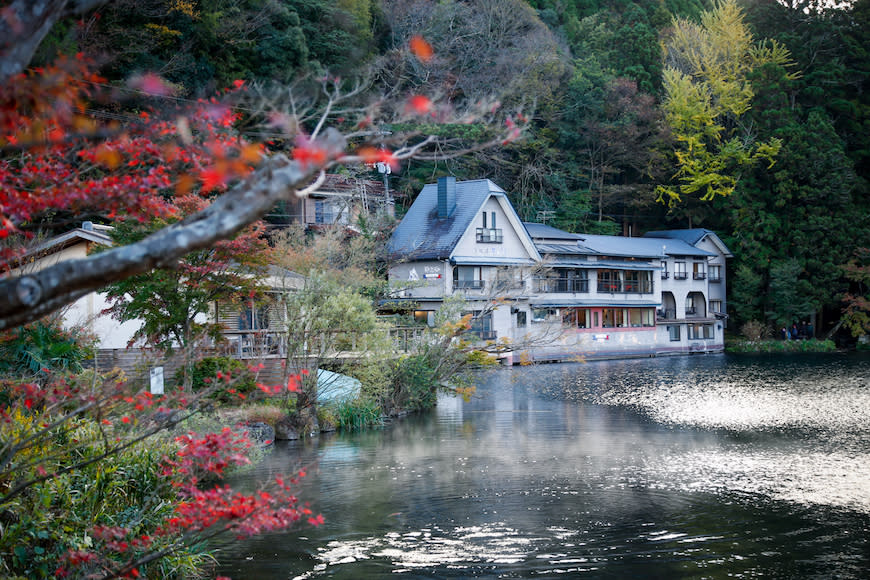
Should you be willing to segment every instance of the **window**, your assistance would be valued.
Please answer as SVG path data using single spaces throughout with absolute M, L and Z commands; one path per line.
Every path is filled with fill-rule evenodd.
M 315 201 L 315 224 L 331 224 L 336 222 L 333 205 L 325 201 Z
M 652 279 L 650 271 L 624 271 L 624 291 L 628 293 L 652 293 Z
M 475 335 L 483 340 L 496 340 L 496 333 L 492 328 L 492 313 L 490 312 L 484 314 L 480 311 L 474 311 L 472 314 L 471 326 L 468 332 Z
M 577 327 L 585 329 L 586 328 L 591 328 L 591 322 L 590 311 L 587 309 L 577 309 Z
M 674 262 L 674 279 L 684 280 L 687 279 L 687 275 L 686 264 L 685 262 Z
M 563 310 L 562 315 L 562 322 L 563 326 L 575 326 L 577 323 L 577 310 L 572 308 L 568 308 Z
M 708 340 L 714 338 L 713 328 L 713 324 L 693 324 L 688 326 L 688 338 L 691 340 Z
M 629 309 L 629 323 L 631 327 L 651 327 L 654 323 L 654 310 L 650 308 L 646 308 L 642 309 L 638 308 Z
M 720 300 L 711 300 L 710 302 L 710 306 L 711 312 L 716 313 L 723 313 L 722 305 L 722 301 Z
M 680 341 L 680 326 L 676 325 L 671 325 L 667 327 L 670 341 Z
M 453 289 L 482 289 L 484 285 L 480 266 L 456 266 L 453 270 Z
M 611 328 L 615 326 L 616 309 L 604 309 L 602 312 L 602 327 L 607 328 Z
M 721 282 L 721 265 L 710 265 L 708 274 L 710 282 Z
M 543 322 L 551 319 L 556 317 L 558 313 L 556 309 L 548 308 L 532 308 L 532 322 Z
M 519 328 L 526 327 L 527 323 L 527 311 L 516 311 L 516 326 Z
M 668 279 L 669 275 L 668 269 L 668 265 L 667 261 L 662 260 L 661 263 L 662 270 L 661 271 L 661 279 Z
M 697 310 L 695 301 L 695 297 L 693 294 L 689 294 L 686 298 L 685 307 L 685 313 L 687 316 L 692 315 L 697 315 Z
M 706 263 L 700 262 L 693 262 L 693 279 L 698 280 L 702 280 L 706 279 Z
M 496 227 L 496 212 L 490 212 L 490 218 L 489 228 L 487 225 L 487 212 L 483 211 L 482 214 L 482 227 L 476 229 L 476 241 L 479 243 L 503 243 L 503 234 L 502 230 Z
M 613 293 L 622 291 L 620 271 L 616 270 L 598 270 L 598 292 L 603 293 Z

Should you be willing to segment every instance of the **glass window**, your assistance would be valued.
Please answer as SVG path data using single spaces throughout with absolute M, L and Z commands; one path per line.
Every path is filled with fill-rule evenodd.
M 604 309 L 602 312 L 602 327 L 607 328 L 611 328 L 615 326 L 615 309 Z
M 713 325 L 711 324 L 694 324 L 689 326 L 689 339 L 696 340 L 708 340 L 714 338 Z
M 708 271 L 710 281 L 721 281 L 721 265 L 710 265 L 709 268 L 709 273 Z
M 686 279 L 687 277 L 686 262 L 674 262 L 674 279 Z
M 557 315 L 557 311 L 555 309 L 543 308 L 532 308 L 532 322 L 541 322 L 546 321 L 551 318 L 553 318 Z
M 578 328 L 590 328 L 591 323 L 590 316 L 590 311 L 587 309 L 579 309 L 577 312 L 577 324 Z
M 676 325 L 667 326 L 669 335 L 670 341 L 680 341 L 680 326 Z
M 563 309 L 562 314 L 562 324 L 566 326 L 575 326 L 577 322 L 577 310 L 572 308 Z
M 525 327 L 527 324 L 527 311 L 518 311 L 516 314 L 516 323 L 517 327 Z

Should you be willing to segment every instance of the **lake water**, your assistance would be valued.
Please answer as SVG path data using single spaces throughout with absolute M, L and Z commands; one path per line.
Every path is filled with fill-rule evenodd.
M 525 578 L 529 577 L 658 578 L 870 578 L 870 356 L 833 354 L 809 356 L 750 356 L 716 355 L 594 362 L 500 369 L 484 374 L 471 402 L 443 397 L 433 412 L 400 421 L 385 429 L 321 437 L 309 442 L 278 445 L 261 463 L 237 477 L 236 484 L 249 485 L 304 465 L 309 471 L 298 492 L 327 523 L 224 545 L 218 553 L 222 573 L 237 579 L 347 578 Z

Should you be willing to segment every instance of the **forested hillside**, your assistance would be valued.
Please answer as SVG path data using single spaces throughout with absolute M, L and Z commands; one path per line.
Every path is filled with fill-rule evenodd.
M 205 97 L 241 78 L 264 88 L 310 75 L 339 75 L 345 79 L 368 78 L 370 95 L 393 91 L 424 94 L 446 105 L 479 102 L 521 107 L 531 119 L 530 131 L 522 140 L 445 162 L 413 162 L 390 177 L 406 207 L 423 184 L 447 173 L 463 179 L 489 177 L 507 190 L 522 217 L 578 232 L 638 234 L 654 228 L 703 227 L 717 231 L 734 251 L 729 281 L 732 330 L 753 319 L 776 327 L 815 315 L 817 328 L 827 330 L 841 315 L 848 298 L 856 305 L 851 322 L 860 324 L 866 277 L 861 249 L 869 245 L 870 98 L 866 87 L 870 70 L 870 0 L 831 10 L 809 0 L 783 4 L 772 0 L 716 4 L 701 0 L 172 0 L 116 0 L 85 19 L 59 23 L 41 47 L 38 60 L 47 63 L 59 52 L 83 52 L 97 58 L 103 74 L 114 82 L 149 70 L 172 82 L 175 99 Z M 397 48 L 421 34 L 435 49 L 426 68 Z M 488 132 L 485 126 L 459 125 L 441 129 L 454 138 L 473 140 Z

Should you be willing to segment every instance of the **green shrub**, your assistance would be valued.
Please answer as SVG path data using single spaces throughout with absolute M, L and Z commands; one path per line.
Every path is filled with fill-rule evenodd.
M 245 363 L 239 360 L 228 357 L 206 357 L 195 363 L 191 372 L 191 383 L 193 391 L 197 391 L 217 385 L 220 386 L 212 396 L 217 400 L 225 403 L 239 398 L 228 391 L 232 389 L 241 394 L 246 395 L 253 391 L 256 387 L 257 382 L 254 373 L 250 371 Z M 182 368 L 176 372 L 176 381 L 182 383 Z M 219 373 L 225 378 L 223 379 L 218 378 Z M 226 377 L 230 377 L 228 381 Z
M 354 431 L 374 426 L 378 426 L 383 424 L 383 412 L 380 404 L 376 401 L 367 397 L 362 397 L 355 399 L 341 402 L 335 409 L 336 423 L 339 428 L 343 430 Z
M 430 362 L 429 358 L 423 355 L 412 355 L 401 359 L 395 369 L 391 399 L 386 407 L 398 410 L 406 410 L 413 411 L 434 407 L 437 397 L 438 379 L 436 375 L 436 370 Z
M 804 340 L 759 340 L 755 341 L 745 340 L 736 340 L 726 342 L 726 351 L 738 353 L 777 353 L 800 352 L 832 352 L 836 351 L 836 346 L 834 342 L 830 340 L 810 339 Z
M 175 444 L 168 439 L 139 443 L 117 454 L 102 458 L 101 429 L 97 422 L 81 419 L 63 428 L 63 439 L 42 439 L 40 443 L 18 448 L 15 461 L 26 468 L 0 477 L 0 489 L 7 490 L 16 482 L 33 479 L 41 468 L 50 472 L 73 462 L 95 461 L 70 472 L 62 473 L 30 486 L 27 491 L 7 501 L 0 515 L 3 522 L 3 532 L 0 536 L 0 577 L 52 578 L 66 551 L 91 548 L 93 539 L 88 534 L 95 526 L 118 526 L 130 528 L 135 535 L 152 534 L 174 510 L 177 493 L 163 473 L 163 456 L 174 453 Z M 187 577 L 200 571 L 207 556 L 183 549 L 177 554 L 139 568 L 144 577 Z M 50 416 L 18 410 L 10 413 L 2 425 L 3 441 L 21 441 L 42 428 Z M 173 542 L 178 538 L 155 536 L 155 549 Z
M 0 335 L 0 374 L 21 377 L 34 377 L 43 376 L 50 372 L 80 372 L 84 361 L 91 355 L 81 336 L 73 332 L 65 330 L 55 321 L 38 321 Z

